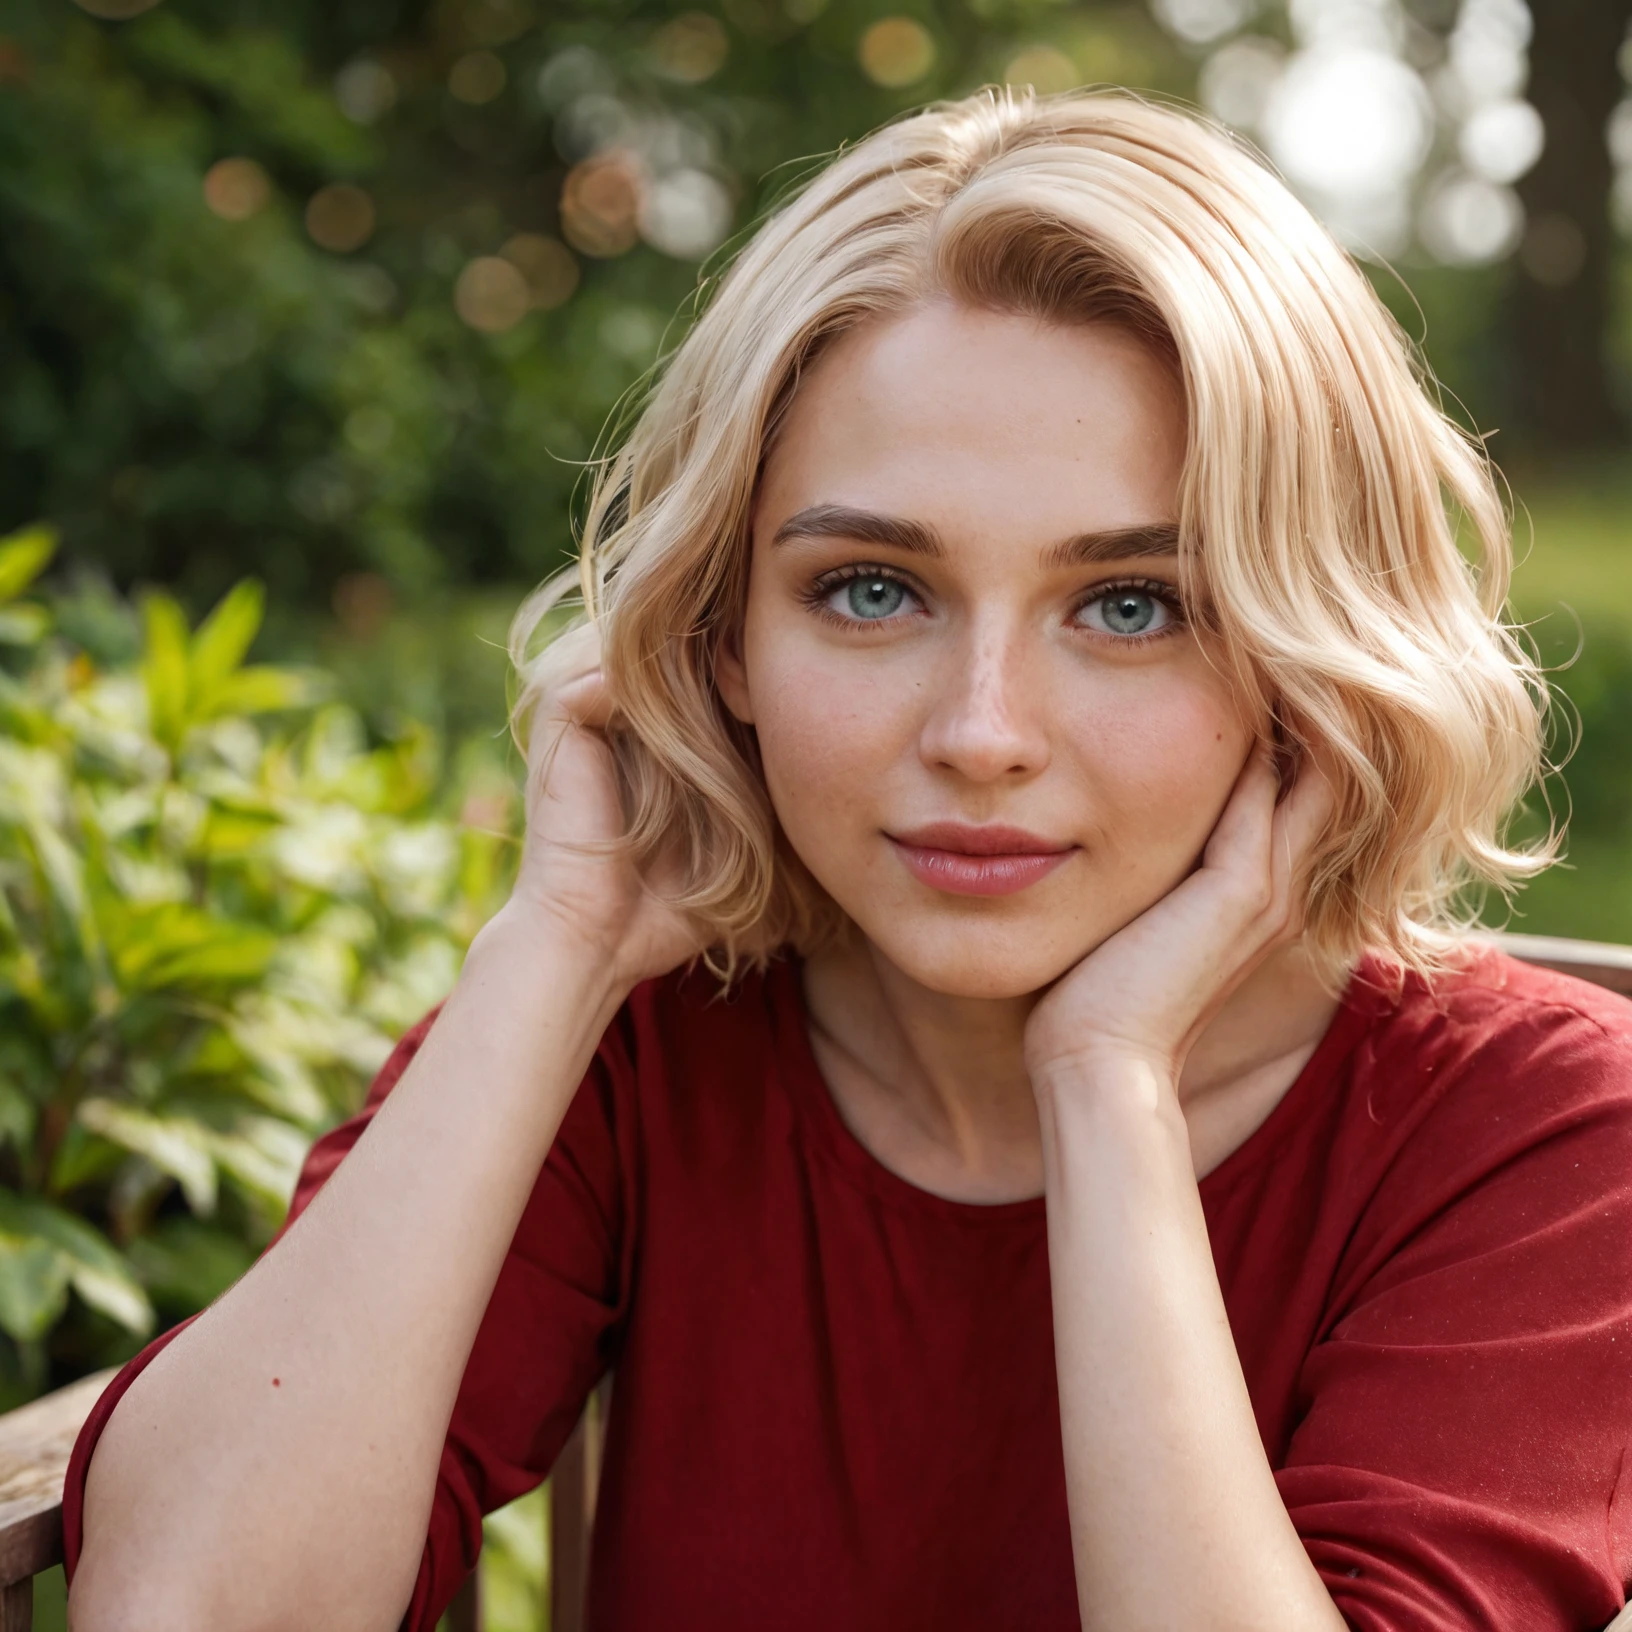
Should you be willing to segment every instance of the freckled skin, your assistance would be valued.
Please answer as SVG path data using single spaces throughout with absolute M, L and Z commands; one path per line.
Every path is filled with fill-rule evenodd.
M 1061 327 L 939 303 L 844 335 L 807 373 L 768 463 L 755 505 L 749 596 L 739 642 L 721 661 L 720 691 L 735 714 L 755 724 L 770 795 L 790 842 L 813 874 L 883 954 L 922 986 L 959 997 L 1015 997 L 1043 988 L 1174 887 L 1196 863 L 1254 739 L 1223 677 L 1186 626 L 1141 644 L 1085 630 L 1077 614 L 1093 587 L 1136 578 L 1178 582 L 1172 557 L 1060 567 L 1043 559 L 1050 546 L 1077 534 L 1174 521 L 1185 440 L 1183 399 L 1163 364 L 1134 339 L 1106 326 Z M 940 820 L 1020 826 L 1076 851 L 1065 865 L 1014 896 L 946 895 L 912 877 L 887 835 Z M 887 627 L 836 626 L 805 602 L 812 580 L 847 563 L 891 566 L 912 577 L 920 607 Z M 772 541 L 784 520 L 813 504 L 854 506 L 932 527 L 946 549 L 935 561 L 887 546 L 831 538 Z

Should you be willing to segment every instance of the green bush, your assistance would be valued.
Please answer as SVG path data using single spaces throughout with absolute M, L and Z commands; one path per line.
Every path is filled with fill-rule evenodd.
M 376 746 L 321 672 L 245 663 L 263 609 L 259 586 L 240 583 L 194 631 L 172 599 L 155 593 L 142 603 L 134 657 L 98 657 L 85 608 L 25 597 L 52 554 L 53 538 L 40 528 L 0 541 L 0 1406 L 131 1352 L 156 1325 L 199 1309 L 241 1272 L 281 1221 L 296 1173 L 312 1138 L 356 1105 L 395 1037 L 448 989 L 468 938 L 502 897 L 513 856 L 511 785 L 491 740 L 448 772 L 433 734 L 421 726 Z M 101 608 L 102 623 L 135 617 L 116 603 Z

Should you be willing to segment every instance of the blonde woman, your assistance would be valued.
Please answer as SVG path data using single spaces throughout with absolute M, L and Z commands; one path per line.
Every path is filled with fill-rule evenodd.
M 403 1042 L 362 1114 L 317 1146 L 284 1237 L 215 1307 L 132 1362 L 80 1441 L 66 1515 L 75 1629 L 429 1629 L 478 1554 L 481 1514 L 542 1480 L 598 1378 L 617 1374 L 592 1567 L 590 1624 L 603 1629 L 1201 1628 L 1585 1631 L 1613 1617 L 1632 1569 L 1632 1010 L 1476 947 L 1454 914 L 1460 886 L 1506 886 L 1546 861 L 1503 846 L 1502 820 L 1538 773 L 1541 683 L 1502 622 L 1510 548 L 1488 468 L 1419 387 L 1404 343 L 1356 269 L 1274 177 L 1205 123 L 1116 95 L 982 96 L 911 116 L 848 151 L 765 225 L 718 287 L 596 491 L 582 547 L 582 628 L 533 659 L 520 629 L 532 779 L 522 875 L 437 1017 Z

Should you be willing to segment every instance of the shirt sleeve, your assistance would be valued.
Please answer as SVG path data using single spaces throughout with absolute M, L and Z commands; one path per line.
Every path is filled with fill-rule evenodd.
M 498 1277 L 462 1379 L 439 1467 L 426 1544 L 403 1632 L 433 1632 L 444 1609 L 479 1558 L 482 1516 L 535 1487 L 546 1477 L 598 1380 L 608 1370 L 626 1306 L 630 1252 L 624 1160 L 631 1132 L 614 1107 L 629 1061 L 614 1027 L 571 1105 L 529 1200 Z M 376 1077 L 362 1111 L 317 1141 L 303 1166 L 286 1222 L 266 1250 L 270 1252 L 360 1139 L 378 1108 L 408 1066 L 434 1021 L 434 1013 L 405 1035 Z M 104 1426 L 133 1381 L 190 1321 L 159 1336 L 121 1370 L 101 1397 L 78 1437 L 67 1472 L 63 1506 L 64 1559 L 70 1580 L 82 1549 L 84 1488 L 91 1457 Z
M 1596 1632 L 1622 1608 L 1632 1554 L 1632 1049 L 1587 1017 L 1558 1008 L 1531 1022 L 1521 1057 L 1496 1044 L 1474 1053 L 1392 1161 L 1356 1228 L 1327 1334 L 1307 1356 L 1299 1384 L 1303 1412 L 1277 1480 L 1291 1517 L 1341 1612 L 1359 1632 Z

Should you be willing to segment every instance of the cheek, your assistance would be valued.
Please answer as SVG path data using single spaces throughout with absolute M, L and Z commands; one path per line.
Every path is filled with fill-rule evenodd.
M 763 661 L 749 663 L 760 752 L 772 798 L 786 832 L 800 850 L 800 834 L 832 825 L 910 748 L 912 733 L 910 698 L 917 685 L 909 676 L 883 676 L 866 664 L 824 662 L 825 653 L 792 639 L 768 644 Z
M 1105 836 L 1118 851 L 1139 853 L 1161 868 L 1169 848 L 1194 852 L 1205 840 L 1227 800 L 1254 737 L 1221 681 L 1210 670 L 1198 675 L 1181 668 L 1165 674 L 1139 676 L 1138 694 L 1117 707 L 1115 694 L 1101 699 L 1085 729 L 1080 725 L 1069 734 L 1084 779 L 1093 786 Z

